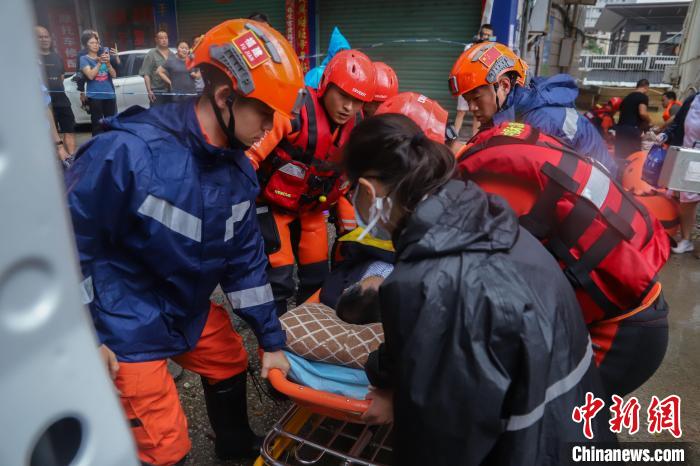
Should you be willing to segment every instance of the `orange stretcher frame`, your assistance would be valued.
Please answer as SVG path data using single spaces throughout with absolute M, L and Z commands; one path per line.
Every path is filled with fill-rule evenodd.
M 304 407 L 312 412 L 340 420 L 358 423 L 362 423 L 361 416 L 368 408 L 371 401 L 365 400 L 359 400 L 327 392 L 317 390 L 297 384 L 287 379 L 279 369 L 271 369 L 269 373 L 269 381 L 274 388 L 288 397 L 297 404 Z
M 391 435 L 392 426 L 371 426 L 364 423 L 360 418 L 368 408 L 371 401 L 354 399 L 302 386 L 287 379 L 279 369 L 271 369 L 267 377 L 273 388 L 289 397 L 293 403 L 292 407 L 272 428 L 266 436 L 259 456 L 253 466 L 289 466 L 284 457 L 294 457 L 301 464 L 315 465 L 323 458 L 334 458 L 342 464 L 361 466 L 379 466 L 383 463 L 377 461 L 382 452 L 391 451 Z M 320 431 L 330 432 L 332 436 L 324 441 L 313 436 Z M 342 447 L 334 442 L 341 438 L 352 441 L 352 446 L 346 445 Z M 361 430 L 353 432 L 353 427 Z M 302 458 L 310 453 L 311 457 Z

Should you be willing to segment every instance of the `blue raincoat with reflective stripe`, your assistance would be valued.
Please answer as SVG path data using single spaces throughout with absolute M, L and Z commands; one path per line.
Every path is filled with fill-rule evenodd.
M 575 101 L 578 95 L 578 89 L 575 81 L 571 76 L 564 74 L 560 74 L 547 78 L 533 78 L 527 87 L 514 86 L 501 110 L 493 116 L 494 126 L 509 121 L 517 121 L 525 123 L 537 128 L 547 134 L 563 139 L 575 148 L 580 154 L 588 156 L 604 165 L 611 173 L 616 174 L 616 164 L 609 153 L 606 144 L 595 127 L 584 117 L 578 113 L 575 107 Z
M 236 311 L 254 330 L 262 347 L 269 351 L 280 349 L 285 343 L 265 271 L 267 260 L 256 217 L 255 202 L 259 189 L 254 169 L 243 152 L 216 148 L 205 141 L 194 111 L 195 98 L 186 102 L 156 107 L 149 110 L 133 107 L 107 122 L 109 130 L 95 137 L 82 147 L 75 163 L 66 173 L 67 198 L 72 218 L 83 275 L 82 293 L 89 305 L 100 341 L 110 347 L 121 361 L 134 362 L 162 359 L 189 351 L 195 347 L 206 322 L 210 295 L 220 283 Z

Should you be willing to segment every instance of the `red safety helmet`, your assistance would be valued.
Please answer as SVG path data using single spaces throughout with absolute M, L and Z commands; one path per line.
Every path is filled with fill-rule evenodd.
M 378 102 L 383 102 L 399 93 L 399 87 L 398 78 L 394 70 L 388 65 L 382 62 L 375 62 L 373 64 L 375 72 L 376 84 L 373 101 Z
M 375 92 L 375 72 L 371 60 L 363 53 L 357 50 L 344 50 L 337 53 L 331 60 L 326 67 L 319 82 L 318 91 L 318 95 L 322 96 L 325 92 L 329 84 L 334 84 L 346 93 L 354 97 L 363 102 L 369 102 L 373 100 Z
M 258 99 L 289 119 L 301 108 L 305 91 L 301 65 L 291 44 L 277 31 L 266 23 L 245 19 L 232 19 L 224 22 L 214 27 L 202 36 L 188 56 L 187 63 L 188 70 L 203 64 L 212 65 L 227 74 L 232 82 L 235 92 L 246 97 Z
M 611 109 L 613 113 L 617 112 L 619 109 L 623 99 L 618 97 L 612 97 L 608 102 L 608 104 Z
M 415 122 L 423 131 L 428 138 L 440 143 L 445 143 L 446 139 L 455 139 L 456 135 L 453 128 L 448 125 L 448 112 L 439 105 L 436 101 L 432 100 L 425 96 L 414 92 L 403 92 L 387 100 L 378 107 L 375 115 L 394 113 L 405 115 Z

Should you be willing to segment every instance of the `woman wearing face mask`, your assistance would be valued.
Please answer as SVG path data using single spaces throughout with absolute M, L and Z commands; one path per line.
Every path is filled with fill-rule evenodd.
M 392 238 L 396 251 L 395 270 L 378 290 L 386 343 L 370 357 L 365 369 L 373 387 L 368 397 L 373 401 L 364 419 L 371 423 L 395 422 L 395 464 L 408 465 L 536 464 L 557 465 L 566 462 L 566 442 L 585 442 L 582 426 L 572 421 L 572 409 L 585 403 L 586 392 L 603 395 L 588 336 L 574 293 L 555 261 L 534 237 L 519 227 L 514 215 L 501 198 L 488 196 L 475 185 L 452 179 L 456 160 L 447 147 L 428 139 L 412 121 L 402 115 L 387 114 L 365 120 L 354 129 L 345 150 L 345 164 L 349 178 L 356 183 L 355 206 L 358 223 L 377 238 Z M 595 441 L 615 441 L 607 426 L 607 410 L 601 410 L 592 422 Z

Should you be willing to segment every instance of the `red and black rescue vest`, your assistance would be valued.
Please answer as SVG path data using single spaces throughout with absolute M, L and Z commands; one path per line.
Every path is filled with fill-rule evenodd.
M 588 157 L 581 156 L 565 143 L 524 124 L 511 122 L 485 130 L 477 135 L 457 158 L 461 177 L 473 180 L 485 190 L 503 196 L 514 207 L 521 225 L 541 241 L 558 260 L 565 274 L 574 287 L 587 324 L 626 316 L 646 304 L 651 296 L 660 293 L 657 274 L 669 257 L 669 240 L 661 224 L 611 177 L 604 167 Z
M 339 168 L 340 149 L 346 142 L 359 117 L 354 117 L 335 131 L 331 130 L 331 122 L 316 91 L 309 88 L 302 110 L 292 122 L 292 133 L 298 133 L 296 140 L 291 143 L 287 138 L 283 139 L 261 165 L 258 174 L 261 186 L 261 195 L 264 200 L 277 207 L 290 212 L 300 212 L 314 210 L 325 210 L 337 202 L 340 197 L 348 191 L 349 183 Z

